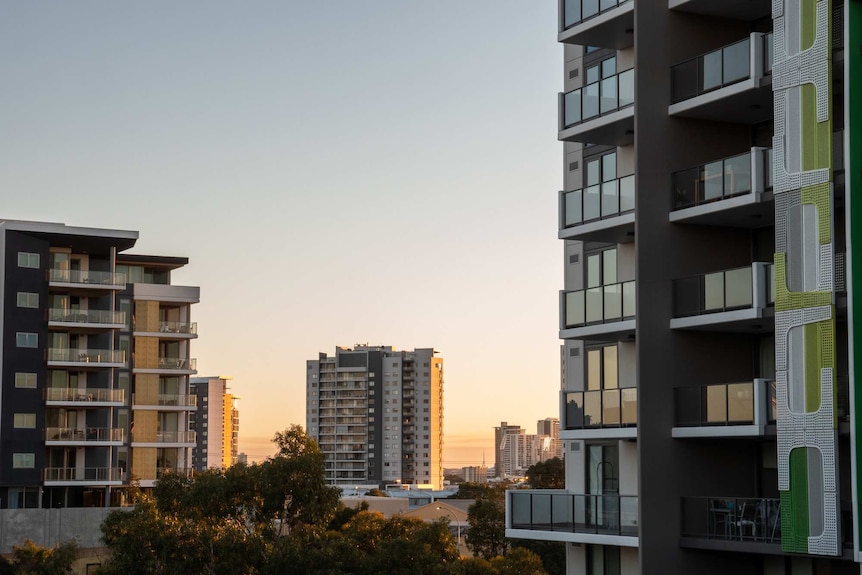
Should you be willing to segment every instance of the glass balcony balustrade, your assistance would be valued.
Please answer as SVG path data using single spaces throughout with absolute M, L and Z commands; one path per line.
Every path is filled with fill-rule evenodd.
M 59 348 L 49 348 L 47 356 L 48 362 L 76 363 L 124 363 L 126 360 L 126 354 L 124 350 L 85 349 Z
M 563 23 L 565 30 L 583 22 L 617 7 L 631 1 L 632 0 L 565 0 L 563 7 Z
M 672 177 L 672 210 L 678 210 L 751 193 L 755 189 L 767 190 L 772 188 L 772 150 L 755 149 L 745 153 L 713 161 L 674 173 Z M 757 159 L 755 154 L 762 154 L 764 168 L 762 186 L 753 186 L 753 167 Z
M 193 358 L 158 357 L 158 369 L 173 370 L 196 370 L 196 359 Z
M 624 388 L 620 389 L 609 389 L 573 392 L 563 392 L 563 399 L 565 403 L 565 416 L 564 429 L 569 430 L 633 426 L 637 424 L 637 388 Z
M 629 281 L 569 292 L 565 292 L 564 328 L 582 327 L 588 325 L 620 321 L 634 318 L 636 313 L 636 281 Z
M 595 534 L 638 537 L 638 496 L 574 494 L 561 491 L 531 490 L 507 492 L 510 515 L 510 528 L 515 529 L 572 533 Z
M 587 85 L 579 89 L 564 94 L 563 101 L 563 129 L 568 128 L 618 110 L 634 103 L 634 69 L 630 69 Z
M 764 301 L 769 304 L 774 303 L 774 285 L 772 264 L 757 263 L 753 265 L 727 270 L 679 279 L 673 281 L 673 311 L 676 318 L 749 308 L 755 304 L 754 291 L 758 289 L 753 280 L 755 265 L 761 265 L 766 268 Z
M 736 83 L 751 77 L 751 36 L 740 41 L 696 57 L 671 67 L 672 85 L 672 102 L 677 103 Z
M 62 442 L 69 441 L 120 442 L 124 440 L 125 432 L 124 428 L 99 428 L 93 427 L 79 428 L 57 427 L 47 427 L 45 430 L 45 437 L 46 441 L 57 441 Z
M 766 411 L 766 422 L 774 425 L 777 415 L 776 386 L 775 381 L 760 380 L 751 382 L 731 383 L 675 388 L 675 426 L 688 427 L 750 425 L 757 424 L 755 395 L 757 385 L 765 385 Z
M 122 273 L 105 272 L 101 271 L 83 270 L 59 269 L 52 268 L 48 270 L 49 279 L 49 283 L 58 283 L 88 285 L 120 286 L 126 284 L 126 275 Z
M 563 194 L 564 227 L 568 228 L 590 222 L 613 217 L 634 211 L 635 207 L 635 179 L 634 175 L 627 176 Z
M 85 388 L 45 388 L 45 399 L 49 402 L 80 402 L 89 403 L 93 402 L 108 403 L 123 403 L 125 399 L 125 391 L 121 389 Z
M 90 467 L 81 468 L 73 467 L 48 467 L 43 470 L 43 481 L 48 482 L 117 482 L 124 480 L 125 474 L 122 468 Z
M 106 310 L 77 310 L 52 308 L 48 310 L 48 321 L 60 323 L 111 324 L 125 325 L 126 321 L 126 316 L 125 312 L 112 311 Z

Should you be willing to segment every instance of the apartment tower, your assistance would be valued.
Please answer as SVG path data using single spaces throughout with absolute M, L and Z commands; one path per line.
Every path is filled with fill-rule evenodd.
M 237 402 L 240 398 L 228 392 L 228 382 L 233 378 L 222 376 L 190 378 L 190 393 L 196 396 L 197 410 L 191 414 L 190 429 L 196 432 L 196 445 L 192 453 L 192 466 L 196 472 L 212 468 L 225 469 L 238 462 L 239 412 Z
M 199 288 L 171 285 L 171 272 L 189 262 L 186 258 L 126 254 L 137 242 L 138 232 L 76 227 L 53 223 L 0 220 L 0 324 L 0 508 L 102 506 L 123 504 L 125 489 L 135 477 L 142 487 L 151 487 L 162 471 L 187 469 L 195 434 L 188 431 L 188 413 L 194 409 L 194 398 L 188 395 L 188 376 L 195 373 L 195 362 L 189 355 L 191 341 L 197 337 L 196 323 L 191 322 L 191 305 L 199 301 Z
M 559 39 L 565 54 L 557 133 L 565 148 L 558 232 L 564 244 L 565 285 L 560 294 L 560 336 L 564 341 L 560 413 L 566 465 L 566 490 L 509 492 L 507 503 L 507 536 L 566 542 L 568 574 L 839 574 L 860 572 L 859 427 L 862 399 L 854 381 L 862 356 L 861 307 L 853 297 L 862 285 L 862 265 L 852 257 L 862 252 L 862 203 L 850 190 L 862 190 L 862 1 L 848 0 L 559 0 Z
M 327 481 L 333 485 L 387 484 L 394 483 L 432 486 L 436 489 L 443 489 L 443 360 L 432 347 L 400 352 L 389 346 L 356 345 L 353 349 L 337 347 L 333 357 L 321 352 L 318 359 L 307 361 L 306 427 L 310 436 L 317 440 L 325 456 Z

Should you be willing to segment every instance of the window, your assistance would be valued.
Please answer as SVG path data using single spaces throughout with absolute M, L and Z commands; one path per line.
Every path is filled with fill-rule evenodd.
M 18 267 L 27 268 L 33 268 L 38 269 L 40 266 L 40 255 L 37 253 L 22 252 L 18 252 Z
M 22 388 L 35 389 L 37 385 L 36 374 L 34 373 L 15 373 L 15 388 Z
M 15 413 L 13 420 L 14 428 L 23 429 L 35 429 L 36 425 L 36 415 L 33 413 Z
M 586 389 L 589 391 L 605 389 L 616 389 L 619 387 L 618 366 L 618 348 L 616 344 L 606 346 L 587 350 L 586 372 Z
M 591 545 L 587 547 L 587 573 L 590 575 L 620 575 L 621 571 L 620 560 L 620 548 L 615 546 Z
M 28 308 L 39 308 L 39 296 L 37 293 L 21 292 L 17 292 L 17 307 Z
M 35 467 L 35 453 L 13 453 L 13 468 L 24 469 L 31 469 Z
M 34 333 L 22 332 L 16 332 L 16 346 L 20 348 L 38 348 L 38 334 Z
M 617 274 L 617 248 L 611 248 L 605 250 L 588 254 L 586 258 L 587 262 L 585 270 L 586 274 L 586 284 L 588 288 L 591 288 L 614 284 L 618 283 Z

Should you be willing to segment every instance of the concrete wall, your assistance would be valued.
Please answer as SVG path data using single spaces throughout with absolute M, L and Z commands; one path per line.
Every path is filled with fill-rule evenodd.
M 10 553 L 13 546 L 19 545 L 28 539 L 41 546 L 51 547 L 57 544 L 74 540 L 80 548 L 97 548 L 102 547 L 100 526 L 107 514 L 121 508 L 64 508 L 60 509 L 0 509 L 0 554 Z

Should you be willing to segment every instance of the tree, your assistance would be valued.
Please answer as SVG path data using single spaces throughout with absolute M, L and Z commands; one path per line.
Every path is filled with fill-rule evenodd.
M 566 571 L 566 561 L 565 542 L 519 539 L 512 542 L 512 552 L 516 548 L 521 548 L 526 549 L 534 553 L 541 558 L 542 565 L 545 571 L 550 575 L 565 575 Z
M 390 495 L 386 492 L 377 488 L 372 488 L 365 493 L 365 496 L 384 497 L 389 497 Z
M 476 500 L 468 509 L 468 520 L 470 527 L 466 536 L 467 547 L 474 553 L 488 559 L 506 554 L 509 544 L 505 536 L 505 504 L 501 498 Z
M 565 488 L 565 468 L 563 460 L 557 457 L 554 457 L 543 462 L 539 462 L 529 467 L 526 472 L 527 481 L 533 489 L 561 489 Z
M 77 557 L 77 545 L 73 542 L 62 543 L 50 548 L 39 546 L 29 539 L 25 539 L 21 546 L 13 546 L 12 559 L 11 563 L 12 567 L 11 573 L 18 575 L 66 575 L 72 573 L 72 565 Z
M 542 562 L 539 556 L 524 548 L 514 548 L 504 557 L 497 557 L 491 560 L 491 564 L 496 568 L 499 575 L 547 575 L 542 565 Z

